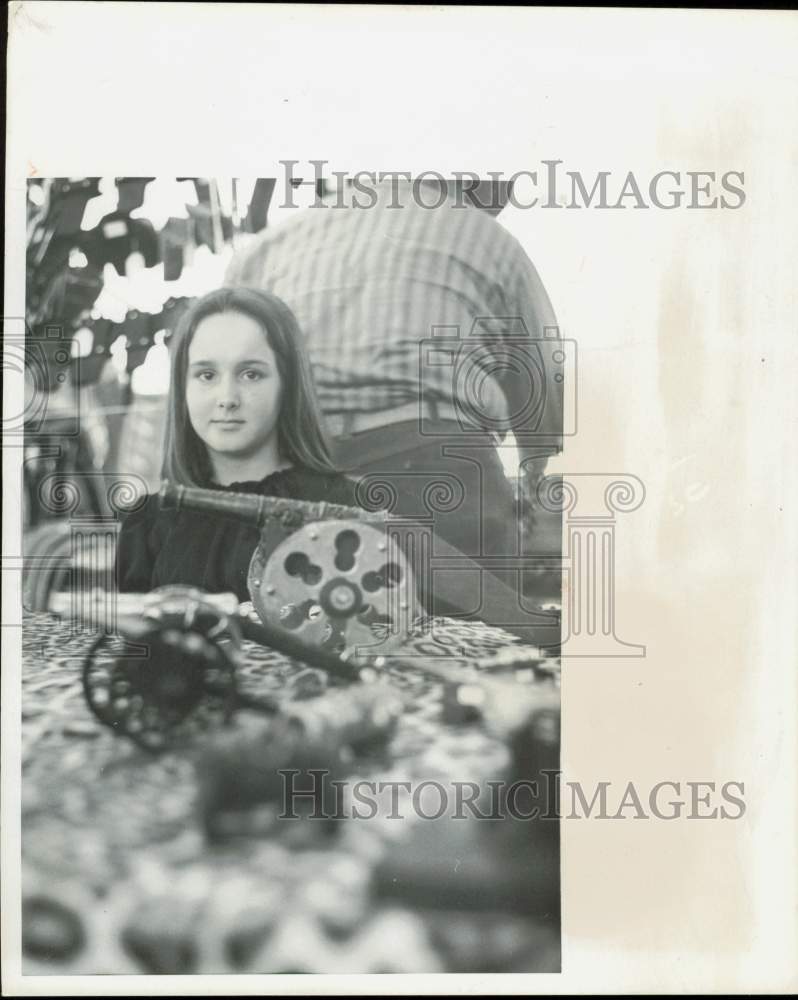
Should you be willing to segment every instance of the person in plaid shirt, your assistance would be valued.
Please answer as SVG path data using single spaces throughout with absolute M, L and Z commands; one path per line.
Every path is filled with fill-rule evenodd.
M 524 444 L 519 453 L 539 475 L 548 456 L 562 449 L 562 392 L 542 363 L 536 344 L 557 329 L 553 309 L 539 275 L 518 242 L 494 219 L 495 197 L 485 211 L 451 186 L 402 182 L 376 183 L 360 200 L 328 198 L 272 229 L 268 228 L 234 256 L 225 279 L 228 285 L 248 285 L 271 291 L 290 306 L 305 337 L 322 412 L 333 441 L 333 457 L 348 474 L 360 478 L 364 497 L 387 498 L 394 514 L 434 517 L 435 532 L 467 555 L 517 554 L 518 530 L 514 490 L 494 447 L 510 429 Z

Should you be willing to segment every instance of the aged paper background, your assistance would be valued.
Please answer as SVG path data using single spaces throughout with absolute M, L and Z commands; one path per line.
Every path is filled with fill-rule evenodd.
M 646 484 L 646 503 L 618 521 L 617 635 L 647 647 L 646 658 L 578 660 L 564 664 L 564 774 L 590 787 L 600 780 L 647 789 L 660 780 L 744 781 L 747 811 L 740 820 L 563 820 L 563 973 L 557 977 L 305 978 L 47 980 L 52 993 L 453 992 L 777 992 L 796 988 L 796 480 L 798 60 L 798 19 L 794 13 L 167 4 L 12 4 L 10 22 L 5 316 L 24 315 L 24 184 L 28 175 L 273 175 L 280 159 L 326 159 L 335 170 L 491 170 L 511 174 L 553 158 L 591 178 L 600 169 L 647 178 L 661 170 L 744 171 L 746 202 L 740 210 L 552 211 L 507 208 L 501 219 L 520 239 L 548 288 L 564 333 L 579 345 L 579 430 L 557 465 L 563 472 L 631 473 Z M 18 975 L 18 768 L 15 579 L 4 573 L 3 774 L 4 990 L 35 995 L 43 986 Z M 5 450 L 4 552 L 15 552 L 18 452 Z M 22 390 L 17 383 L 6 385 L 8 413 Z

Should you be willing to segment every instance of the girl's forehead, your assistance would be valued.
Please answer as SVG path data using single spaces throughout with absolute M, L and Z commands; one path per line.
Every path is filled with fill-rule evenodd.
M 198 323 L 189 345 L 188 356 L 189 364 L 201 360 L 205 361 L 234 362 L 238 360 L 250 360 L 261 359 L 268 362 L 274 362 L 274 354 L 263 328 L 254 318 L 242 313 L 228 312 L 211 315 L 204 318 Z

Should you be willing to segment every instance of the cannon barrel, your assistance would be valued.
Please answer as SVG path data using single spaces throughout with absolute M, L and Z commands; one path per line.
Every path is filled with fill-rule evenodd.
M 373 524 L 385 524 L 386 513 L 366 511 L 358 507 L 324 502 L 315 502 L 259 495 L 224 492 L 216 490 L 183 486 L 164 481 L 159 494 L 162 509 L 188 510 L 213 513 L 233 518 L 260 528 L 270 521 L 280 521 L 287 529 L 293 529 L 307 522 L 327 519 L 356 520 Z

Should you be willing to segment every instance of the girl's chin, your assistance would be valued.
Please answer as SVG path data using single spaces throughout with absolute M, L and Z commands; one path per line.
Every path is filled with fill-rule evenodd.
M 205 441 L 207 449 L 210 454 L 215 454 L 229 458 L 239 458 L 242 460 L 248 460 L 258 455 L 262 451 L 262 446 L 257 444 L 254 445 L 250 442 L 240 442 L 211 440 L 213 441 Z
M 231 439 L 219 438 L 214 436 L 206 440 L 205 444 L 209 451 L 226 454 L 246 453 L 252 450 L 247 444 L 241 441 L 235 441 Z
M 225 433 L 223 434 L 211 434 L 205 441 L 206 446 L 213 451 L 222 451 L 226 453 L 238 451 L 248 451 L 252 450 L 252 442 L 239 434 L 231 433 Z
M 233 458 L 240 457 L 242 460 L 251 457 L 255 452 L 251 449 L 236 447 L 213 446 L 208 448 L 210 452 L 215 454 Z

